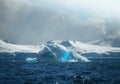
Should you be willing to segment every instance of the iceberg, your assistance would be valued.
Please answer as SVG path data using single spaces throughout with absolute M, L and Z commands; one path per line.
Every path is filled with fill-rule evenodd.
M 26 62 L 29 63 L 34 63 L 38 62 L 37 59 L 38 58 L 26 58 Z

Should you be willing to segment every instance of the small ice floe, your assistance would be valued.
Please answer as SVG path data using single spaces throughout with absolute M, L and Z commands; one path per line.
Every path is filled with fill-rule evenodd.
M 34 63 L 38 62 L 37 59 L 38 58 L 26 58 L 26 62 L 29 63 Z

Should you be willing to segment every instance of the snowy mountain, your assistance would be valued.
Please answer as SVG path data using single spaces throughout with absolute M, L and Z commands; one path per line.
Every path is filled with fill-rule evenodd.
M 94 45 L 107 46 L 116 47 L 120 47 L 120 37 L 104 37 L 104 38 L 99 40 L 88 42 L 86 43 Z
M 10 40 L 9 43 L 7 40 L 7 42 L 3 40 L 0 40 L 0 52 L 4 52 L 11 53 L 20 52 L 29 53 L 27 52 L 32 53 L 38 53 L 40 50 L 42 46 L 26 45 L 19 45 L 11 43 L 10 44 Z
M 88 44 L 86 44 L 76 41 L 73 40 L 69 41 L 58 41 L 60 40 L 53 41 L 49 41 L 45 43 L 44 44 L 39 46 L 29 45 L 20 45 L 7 43 L 1 40 L 0 41 L 0 56 L 4 58 L 7 57 L 9 61 L 9 57 L 12 61 L 19 61 L 36 62 L 67 62 L 89 62 L 98 60 L 102 58 L 110 58 L 114 57 L 116 58 L 120 56 L 120 48 L 106 47 L 97 46 Z

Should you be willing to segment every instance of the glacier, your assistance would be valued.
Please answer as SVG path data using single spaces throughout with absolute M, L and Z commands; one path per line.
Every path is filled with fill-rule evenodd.
M 102 58 L 120 58 L 120 48 L 110 47 L 105 47 L 94 45 L 87 44 L 77 41 L 73 40 L 67 41 L 63 41 L 59 40 L 49 41 L 41 45 L 20 45 L 16 44 L 8 43 L 2 40 L 0 40 L 0 57 L 1 59 L 5 59 L 6 57 L 6 60 L 13 62 L 17 61 L 21 61 L 29 63 L 46 62 L 92 62 L 102 60 Z

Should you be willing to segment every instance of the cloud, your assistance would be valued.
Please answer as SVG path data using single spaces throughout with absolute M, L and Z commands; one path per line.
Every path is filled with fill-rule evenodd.
M 109 43 L 113 46 L 116 47 L 120 47 L 120 23 L 119 25 L 120 21 L 120 20 L 116 19 L 109 19 L 109 22 L 108 20 L 106 24 L 107 26 L 105 32 L 106 30 L 106 34 L 105 34 L 103 39 L 108 43 Z
M 120 25 L 117 24 L 119 23 L 113 22 L 110 23 L 111 20 L 107 20 L 104 18 L 100 18 L 88 17 L 84 19 L 79 17 L 77 14 L 66 12 L 66 10 L 60 9 L 55 9 L 46 4 L 43 4 L 41 1 L 39 4 L 33 3 L 29 0 L 6 0 L 0 0 L 0 38 L 5 39 L 9 39 L 14 41 L 18 43 L 24 44 L 28 44 L 39 43 L 49 40 L 77 40 L 85 42 L 102 38 L 105 36 L 107 36 L 112 33 L 112 35 L 119 30 Z M 116 24 L 117 26 L 115 30 L 115 28 Z

